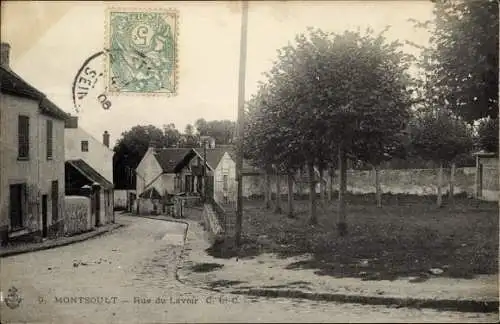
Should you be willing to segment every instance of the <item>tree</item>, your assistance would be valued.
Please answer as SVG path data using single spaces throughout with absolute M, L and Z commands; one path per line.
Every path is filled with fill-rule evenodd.
M 210 136 L 214 138 L 217 144 L 224 144 L 222 145 L 232 144 L 236 128 L 236 124 L 234 121 L 226 120 L 219 120 L 207 121 L 202 118 L 195 121 L 195 126 L 200 136 Z
M 114 183 L 117 188 L 135 188 L 135 172 L 132 176 L 132 171 L 135 170 L 150 145 L 157 147 L 162 147 L 165 141 L 163 131 L 155 126 L 151 125 L 143 126 L 137 126 L 133 127 L 128 131 L 122 133 L 120 138 L 113 149 L 115 153 L 113 159 Z
M 408 109 L 412 103 L 411 94 L 412 81 L 407 72 L 412 58 L 398 49 L 402 45 L 398 42 L 388 43 L 382 33 L 375 35 L 369 29 L 364 36 L 358 32 L 326 33 L 320 30 L 309 29 L 308 33 L 298 35 L 295 40 L 295 44 L 286 46 L 280 50 L 278 60 L 268 74 L 269 83 L 276 101 L 280 103 L 275 112 L 277 122 L 281 126 L 276 136 L 281 138 L 287 129 L 282 126 L 293 120 L 294 125 L 290 132 L 295 143 L 291 146 L 297 148 L 304 156 L 305 163 L 310 171 L 311 207 L 311 223 L 315 223 L 314 188 L 312 165 L 322 166 L 335 159 L 331 152 L 336 150 L 339 154 L 340 181 L 338 219 L 339 233 L 343 236 L 347 231 L 345 215 L 346 165 L 347 155 L 355 155 L 360 151 L 357 146 L 368 147 L 374 136 L 385 147 L 390 136 L 400 132 L 408 115 Z
M 190 124 L 187 124 L 184 131 L 184 134 L 188 136 L 194 136 L 194 126 Z
M 378 207 L 382 207 L 382 192 L 380 183 L 379 168 L 381 164 L 395 157 L 400 158 L 404 158 L 406 154 L 405 145 L 406 139 L 406 135 L 405 131 L 401 129 L 399 133 L 395 131 L 395 129 L 388 130 L 380 130 L 377 132 L 360 134 L 354 146 L 353 150 L 357 159 L 371 166 L 374 175 L 376 194 L 376 202 Z M 402 124 L 407 122 L 409 115 L 406 110 L 403 110 L 399 117 Z
M 199 140 L 198 136 L 195 135 L 194 130 L 194 126 L 190 124 L 189 124 L 185 126 L 184 134 L 180 135 L 180 141 L 179 146 L 185 148 L 192 148 L 199 147 Z
M 480 120 L 477 129 L 478 136 L 477 139 L 477 143 L 479 148 L 488 152 L 494 152 L 498 153 L 499 143 L 499 123 L 498 119 L 493 119 L 488 117 Z
M 199 136 L 207 136 L 208 128 L 206 119 L 200 118 L 195 121 L 195 126 Z
M 169 124 L 163 125 L 163 135 L 162 146 L 165 147 L 178 147 L 180 142 L 181 136 L 180 132 L 176 129 L 175 124 L 171 123 Z
M 423 111 L 413 119 L 410 126 L 410 135 L 412 146 L 412 150 L 417 154 L 427 160 L 435 162 L 439 167 L 437 190 L 437 206 L 441 208 L 442 204 L 443 169 L 444 163 L 452 163 L 456 158 L 472 149 L 473 141 L 471 129 L 463 120 L 444 109 Z
M 499 12 L 497 0 L 452 0 L 434 1 L 434 20 L 422 23 L 416 22 L 417 27 L 430 28 L 431 34 L 430 47 L 424 50 L 423 60 L 421 66 L 426 70 L 427 97 L 432 105 L 448 108 L 468 122 L 471 123 L 478 119 L 486 117 L 497 118 L 498 114 L 498 82 Z
M 245 129 L 244 146 L 245 158 L 251 160 L 253 164 L 265 170 L 266 172 L 266 206 L 269 202 L 269 175 L 270 173 L 291 175 L 302 163 L 303 157 L 296 142 L 293 131 L 294 125 L 292 119 L 280 119 L 282 107 L 276 100 L 275 92 L 267 85 L 261 84 L 258 91 L 247 104 Z M 293 192 L 290 196 L 290 182 L 289 184 L 288 216 L 293 216 Z M 276 211 L 281 210 L 279 197 L 277 195 L 276 206 Z

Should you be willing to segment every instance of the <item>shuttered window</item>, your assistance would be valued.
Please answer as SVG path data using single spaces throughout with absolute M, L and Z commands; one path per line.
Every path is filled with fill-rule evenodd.
M 81 151 L 84 152 L 88 152 L 89 148 L 89 145 L 88 141 L 84 140 L 85 141 L 81 141 Z
M 18 118 L 18 158 L 21 159 L 28 159 L 29 157 L 29 117 L 27 116 L 20 115 Z
M 52 120 L 47 120 L 46 127 L 46 139 L 47 155 L 47 159 L 52 159 L 53 155 L 53 124 Z

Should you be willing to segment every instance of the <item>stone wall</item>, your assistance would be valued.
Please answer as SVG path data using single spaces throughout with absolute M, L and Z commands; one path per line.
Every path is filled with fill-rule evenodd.
M 381 187 L 384 193 L 401 194 L 428 195 L 434 195 L 437 191 L 438 169 L 387 169 L 385 170 L 380 170 L 380 179 Z M 352 193 L 360 194 L 375 193 L 375 184 L 373 171 L 358 170 L 348 170 L 347 175 L 347 190 Z M 455 193 L 465 193 L 468 195 L 473 195 L 474 191 L 475 167 L 465 167 L 463 168 L 457 168 L 455 172 Z M 264 175 L 253 175 L 251 176 L 245 176 L 243 180 L 243 193 L 245 197 L 260 196 L 264 195 L 265 185 Z M 294 193 L 300 195 L 304 195 L 309 193 L 309 185 L 306 177 L 300 177 L 300 180 L 294 182 Z M 444 169 L 443 176 L 443 193 L 448 192 L 449 187 L 450 169 Z M 287 178 L 284 174 L 280 179 L 281 194 L 286 195 L 288 191 Z M 271 190 L 274 195 L 276 192 L 276 176 L 271 176 Z M 338 184 L 339 174 L 336 170 L 333 186 L 334 190 L 338 190 Z M 498 181 L 498 177 L 491 177 L 490 181 Z M 316 192 L 319 192 L 319 183 L 316 187 Z M 325 173 L 325 178 L 329 177 Z
M 203 225 L 205 229 L 209 234 L 211 241 L 219 241 L 223 239 L 224 231 L 220 223 L 215 210 L 210 204 L 204 204 L 203 213 L 202 215 Z
M 81 233 L 92 229 L 93 228 L 91 220 L 91 201 L 88 197 L 80 196 L 65 196 L 65 234 L 71 235 Z

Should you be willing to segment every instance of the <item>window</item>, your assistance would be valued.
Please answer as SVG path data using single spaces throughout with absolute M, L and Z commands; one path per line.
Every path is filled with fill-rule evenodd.
M 28 159 L 29 157 L 29 117 L 20 115 L 18 118 L 18 159 Z
M 84 152 L 88 152 L 89 148 L 89 144 L 88 141 L 81 141 L 81 151 Z
M 228 190 L 228 175 L 223 175 L 223 190 L 226 191 Z
M 47 120 L 46 127 L 47 154 L 47 158 L 48 160 L 52 159 L 53 155 L 53 124 L 52 120 Z

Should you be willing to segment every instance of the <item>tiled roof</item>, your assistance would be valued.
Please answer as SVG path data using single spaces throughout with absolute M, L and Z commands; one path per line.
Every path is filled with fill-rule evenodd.
M 208 166 L 214 170 L 217 166 L 225 153 L 226 152 L 230 153 L 228 148 L 221 147 L 217 147 L 215 148 L 207 148 L 206 151 L 206 159 Z M 202 158 L 203 159 L 204 157 L 204 148 L 196 148 L 194 149 Z
M 73 160 L 69 160 L 65 162 L 72 166 L 88 179 L 93 182 L 98 184 L 102 187 L 106 189 L 113 189 L 113 183 L 110 182 L 89 165 L 85 161 L 81 159 L 77 159 Z
M 175 173 L 175 168 L 179 163 L 183 161 L 184 157 L 192 150 L 188 148 L 166 148 L 162 149 L 155 150 L 155 156 L 163 171 L 167 173 Z
M 63 120 L 67 119 L 69 115 L 59 108 L 44 95 L 44 94 L 28 83 L 21 77 L 10 69 L 0 65 L 0 89 L 2 93 L 7 93 L 24 97 L 39 101 L 39 106 L 41 113 Z

